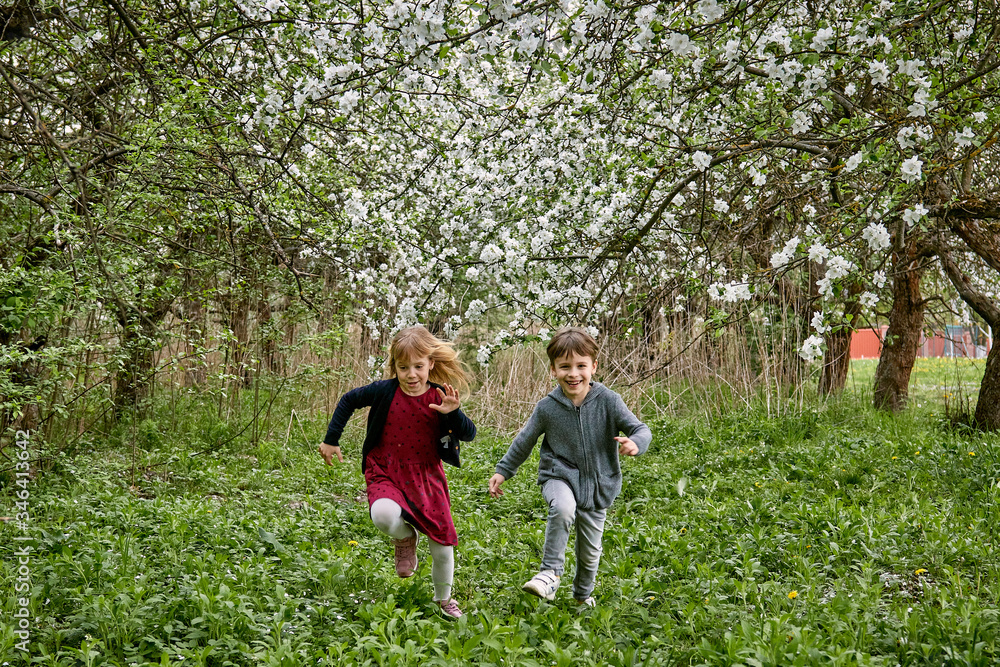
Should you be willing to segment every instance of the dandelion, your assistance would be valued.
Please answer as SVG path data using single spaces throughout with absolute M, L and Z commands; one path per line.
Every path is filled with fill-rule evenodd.
M 788 593 L 788 599 L 793 600 L 798 596 L 798 592 L 797 590 L 793 590 Z
M 920 455 L 921 452 L 919 450 L 915 452 L 915 455 Z
M 893 460 L 897 460 L 898 458 L 897 456 L 893 456 L 892 459 Z
M 354 547 L 354 546 L 358 546 L 360 544 L 358 542 L 354 540 L 350 540 L 348 543 L 348 545 Z
M 927 570 L 923 568 L 919 568 L 915 570 L 915 575 L 919 575 L 918 576 L 927 572 Z

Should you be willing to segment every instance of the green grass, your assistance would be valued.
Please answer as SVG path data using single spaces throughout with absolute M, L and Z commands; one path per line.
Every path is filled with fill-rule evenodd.
M 996 546 L 1000 515 L 1000 438 L 951 427 L 937 404 L 896 417 L 870 411 L 853 395 L 789 416 L 768 420 L 760 410 L 729 414 L 720 419 L 678 418 L 651 423 L 656 437 L 648 455 L 625 462 L 625 490 L 610 511 L 594 610 L 578 611 L 566 584 L 551 605 L 518 590 L 540 563 L 546 508 L 535 482 L 536 453 L 498 501 L 487 498 L 486 482 L 509 440 L 486 434 L 464 449 L 464 468 L 448 470 L 458 534 L 455 595 L 468 616 L 454 624 L 434 613 L 426 542 L 417 576 L 402 581 L 393 574 L 390 543 L 370 525 L 358 459 L 360 427 L 351 431 L 343 466 L 325 467 L 315 449 L 327 417 L 319 414 L 306 425 L 304 435 L 248 447 L 234 442 L 216 449 L 218 426 L 195 414 L 173 437 L 153 420 L 70 457 L 62 457 L 30 487 L 38 552 L 31 563 L 32 659 L 36 664 L 347 665 L 990 665 L 1000 660 L 1000 562 Z M 0 662 L 23 660 L 13 645 L 14 525 L 0 526 L 0 603 Z M 141 446 L 134 487 L 128 442 L 133 436 Z M 12 505 L 12 486 L 3 488 L 4 507 Z
M 911 375 L 910 386 L 910 400 L 914 407 L 933 406 L 946 406 L 950 410 L 969 410 L 969 405 L 974 406 L 985 368 L 986 359 L 944 358 L 917 358 Z M 859 360 L 852 361 L 847 384 L 848 393 L 870 401 L 878 360 Z

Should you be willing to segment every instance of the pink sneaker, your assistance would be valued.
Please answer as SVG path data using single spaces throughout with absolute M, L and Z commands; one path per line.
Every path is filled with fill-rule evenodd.
M 407 578 L 413 575 L 417 568 L 418 564 L 418 560 L 416 554 L 416 547 L 419 535 L 417 532 L 413 537 L 400 540 L 393 540 L 395 551 L 394 557 L 396 574 L 401 578 Z
M 462 617 L 463 613 L 453 599 L 451 599 L 444 601 L 437 601 L 443 614 L 450 619 L 457 619 Z

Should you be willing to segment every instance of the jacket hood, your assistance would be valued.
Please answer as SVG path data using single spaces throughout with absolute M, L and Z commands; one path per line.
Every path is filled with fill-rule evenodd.
M 547 395 L 560 404 L 571 409 L 577 408 L 573 403 L 563 392 L 561 386 L 557 384 L 555 388 Z M 608 390 L 602 383 L 594 381 L 590 382 L 590 388 L 581 406 L 595 399 Z

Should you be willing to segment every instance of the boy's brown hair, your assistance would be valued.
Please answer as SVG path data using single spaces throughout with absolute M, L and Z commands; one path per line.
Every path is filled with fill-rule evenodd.
M 596 362 L 599 350 L 596 340 L 591 336 L 587 330 L 581 327 L 566 327 L 556 331 L 549 343 L 546 351 L 552 367 L 557 359 L 571 353 L 575 353 L 581 356 L 588 356 Z

